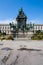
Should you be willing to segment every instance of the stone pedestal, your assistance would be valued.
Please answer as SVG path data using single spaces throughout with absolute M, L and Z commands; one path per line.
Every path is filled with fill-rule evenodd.
M 33 32 L 26 32 L 28 33 L 24 32 L 26 33 L 21 32 L 20 31 L 16 37 L 18 39 L 31 39 L 31 38 L 33 34 Z

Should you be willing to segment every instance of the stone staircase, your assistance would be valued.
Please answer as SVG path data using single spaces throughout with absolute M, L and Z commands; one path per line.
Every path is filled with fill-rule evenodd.
M 22 35 L 24 34 L 20 35 L 19 33 L 18 37 L 14 38 L 14 40 L 31 40 L 31 38 L 33 34 L 26 34 Z

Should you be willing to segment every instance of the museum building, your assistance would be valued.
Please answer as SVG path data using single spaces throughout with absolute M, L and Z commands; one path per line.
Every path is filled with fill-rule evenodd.
M 22 31 L 26 33 L 27 30 L 29 34 L 30 33 L 33 33 L 33 30 L 35 33 L 38 29 L 39 30 L 43 31 L 43 24 L 30 24 L 32 23 L 28 24 L 30 23 L 27 24 L 27 17 L 24 12 L 22 8 L 19 10 L 19 12 L 16 18 L 17 24 L 15 25 L 14 23 L 4 24 L 5 23 L 1 24 L 0 25 L 0 30 L 1 32 L 5 32 L 7 34 L 11 34 L 15 33 L 16 30 L 16 34 L 18 32 L 19 33 L 20 32 L 21 34 Z

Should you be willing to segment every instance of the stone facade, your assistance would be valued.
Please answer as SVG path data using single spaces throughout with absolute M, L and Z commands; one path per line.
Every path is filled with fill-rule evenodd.
M 8 24 L 0 24 L 0 30 L 3 34 L 4 31 L 6 34 L 11 34 L 10 27 L 10 25 Z
M 34 31 L 40 30 L 43 31 L 43 24 L 35 24 L 34 27 Z
M 10 25 L 8 24 L 0 24 L 0 30 L 1 32 L 5 32 L 7 34 L 13 34 L 11 32 Z M 43 24 L 35 24 L 34 27 L 34 31 L 40 30 L 43 31 Z M 27 32 L 31 34 L 32 33 L 32 29 L 29 31 Z M 21 34 L 21 33 L 20 32 L 20 34 Z

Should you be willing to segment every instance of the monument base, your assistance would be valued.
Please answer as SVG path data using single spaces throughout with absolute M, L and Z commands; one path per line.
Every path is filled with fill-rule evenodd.
M 32 35 L 33 37 L 33 32 L 21 33 L 19 32 L 15 39 L 18 40 L 31 40 Z

